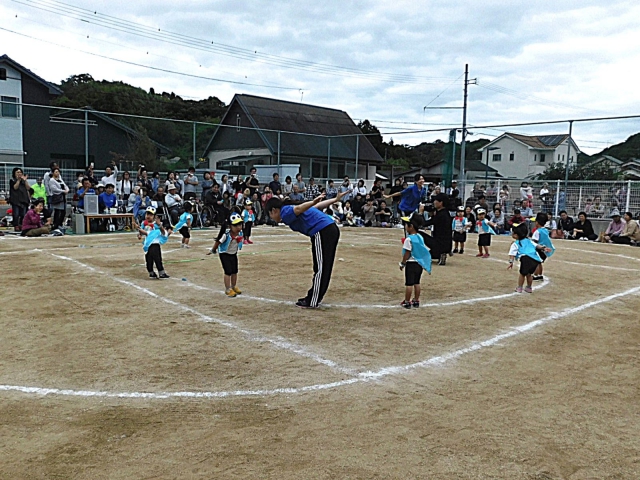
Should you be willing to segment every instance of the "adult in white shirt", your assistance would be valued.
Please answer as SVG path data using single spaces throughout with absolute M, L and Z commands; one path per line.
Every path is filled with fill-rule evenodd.
M 184 192 L 183 192 L 185 200 L 191 200 L 196 198 L 196 188 L 199 183 L 198 177 L 195 174 L 195 167 L 189 167 L 187 175 L 184 176 Z
M 169 211 L 171 218 L 172 224 L 176 224 L 180 215 L 180 209 L 182 205 L 182 198 L 178 195 L 176 186 L 172 184 L 167 186 L 168 192 L 165 198 L 165 202 Z
M 364 180 L 360 179 L 362 180 L 359 180 L 357 186 L 354 190 L 354 191 L 353 195 L 357 196 L 358 194 L 362 195 L 363 198 L 366 197 L 367 191 L 367 189 L 364 183 Z
M 130 174 L 127 170 L 123 174 L 121 181 L 116 183 L 116 190 L 117 194 L 122 200 L 127 201 L 130 197 L 133 192 L 134 185 L 131 179 Z
M 117 178 L 118 170 L 116 166 L 115 161 L 111 161 L 111 164 L 105 167 L 105 175 L 101 179 L 101 183 L 106 186 L 106 185 L 111 184 L 115 186 L 117 183 Z

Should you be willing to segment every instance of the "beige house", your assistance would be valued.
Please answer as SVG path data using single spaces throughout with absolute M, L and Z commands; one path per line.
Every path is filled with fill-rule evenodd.
M 488 158 L 488 165 L 496 170 L 503 177 L 520 179 L 531 178 L 543 172 L 552 163 L 566 163 L 568 158 L 569 163 L 577 162 L 577 156 L 580 151 L 577 145 L 567 134 L 557 135 L 532 136 L 510 133 L 504 133 L 479 150 L 482 154 L 482 162 L 486 163 Z

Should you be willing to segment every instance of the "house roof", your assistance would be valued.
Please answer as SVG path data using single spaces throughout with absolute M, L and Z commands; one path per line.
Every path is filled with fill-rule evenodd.
M 303 135 L 286 135 L 287 153 L 303 156 L 318 157 L 318 152 L 327 151 L 327 137 L 331 137 L 331 156 L 337 158 L 354 158 L 355 144 L 355 136 L 360 135 L 359 159 L 363 161 L 382 162 L 382 158 L 346 112 L 336 109 L 243 94 L 236 94 L 222 120 L 222 124 L 228 124 L 227 117 L 234 104 L 238 104 L 249 118 L 254 128 L 266 131 L 299 133 Z M 214 134 L 205 151 L 205 155 L 208 154 L 220 129 L 218 129 Z M 275 154 L 272 142 L 265 141 L 265 145 Z
M 542 150 L 555 150 L 556 147 L 566 141 L 569 136 L 568 134 L 552 135 L 543 135 L 531 136 L 506 132 L 479 149 L 477 151 L 483 151 L 487 148 L 505 137 L 509 137 L 532 148 Z M 572 138 L 571 141 L 575 149 L 579 152 L 581 152 L 575 143 Z
M 599 155 L 599 156 L 587 164 L 591 165 L 599 163 L 605 161 L 607 161 L 612 164 L 621 165 L 626 162 L 609 155 Z
M 5 54 L 5 55 L 0 56 L 0 63 L 5 63 L 9 65 L 16 70 L 20 71 L 24 75 L 31 77 L 31 78 L 49 89 L 49 94 L 54 95 L 62 95 L 63 91 L 55 85 L 45 80 L 30 70 L 23 66 L 18 63 Z
M 484 172 L 486 168 L 490 174 L 491 172 L 498 173 L 498 170 L 490 166 L 488 166 L 483 162 L 478 160 L 472 159 L 466 159 L 465 164 L 465 168 L 467 172 L 472 171 L 480 171 Z M 460 168 L 460 159 L 456 158 L 455 164 L 455 168 L 459 170 Z M 444 160 L 431 165 L 427 168 L 430 168 L 446 162 Z
M 105 122 L 119 129 L 136 138 L 140 138 L 140 134 L 135 130 L 126 125 L 115 120 L 109 116 L 95 110 L 91 106 L 87 106 L 80 110 L 71 110 L 65 111 L 51 115 L 51 117 L 64 118 L 79 118 L 80 115 L 84 117 L 83 110 L 87 110 L 89 114 L 104 121 Z M 170 148 L 157 142 L 152 139 L 149 140 L 156 146 L 161 153 L 166 154 L 171 152 Z

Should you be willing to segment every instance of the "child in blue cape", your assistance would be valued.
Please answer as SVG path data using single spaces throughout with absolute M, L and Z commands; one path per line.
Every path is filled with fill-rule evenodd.
M 243 292 L 237 287 L 238 263 L 237 252 L 242 249 L 243 243 L 243 222 L 239 213 L 232 213 L 225 223 L 222 226 L 213 247 L 207 255 L 218 253 L 223 268 L 224 276 L 225 294 L 229 297 L 235 297 Z
M 139 229 L 139 236 L 145 236 L 143 247 L 145 255 L 147 269 L 149 273 L 149 278 L 159 278 L 163 279 L 170 278 L 164 269 L 162 261 L 161 246 L 167 242 L 169 236 L 172 232 L 170 224 L 163 225 L 159 217 L 156 216 L 153 229 Z M 148 207 L 146 211 L 147 215 L 151 213 L 152 207 Z M 154 263 L 158 271 L 157 275 L 154 270 Z
M 512 237 L 515 241 L 511 246 L 509 252 L 509 264 L 508 269 L 512 269 L 514 261 L 516 259 L 520 261 L 518 284 L 515 291 L 518 293 L 522 293 L 525 278 L 527 282 L 527 286 L 523 290 L 527 293 L 532 293 L 532 289 L 533 275 L 542 262 L 542 260 L 539 254 L 539 250 L 546 250 L 546 248 L 540 245 L 536 246 L 528 237 L 528 226 L 523 223 L 512 227 Z
M 425 243 L 424 237 L 426 233 L 419 231 L 423 217 L 420 215 L 413 215 L 411 218 L 407 217 L 402 217 L 401 219 L 407 232 L 407 236 L 404 241 L 402 253 L 403 253 L 402 261 L 399 263 L 400 271 L 405 270 L 405 298 L 401 306 L 408 309 L 412 307 L 418 308 L 420 304 L 420 281 L 423 269 L 431 275 L 431 267 L 432 261 L 430 252 Z M 411 300 L 412 290 L 414 294 L 413 300 Z
M 538 267 L 532 278 L 535 281 L 543 280 L 543 264 L 547 258 L 551 257 L 555 251 L 555 248 L 551 240 L 549 231 L 544 226 L 549 220 L 549 214 L 540 211 L 535 218 L 535 230 L 533 233 L 531 238 L 533 242 L 540 246 L 545 247 L 545 250 L 538 248 L 538 253 L 541 258 L 542 263 Z
M 471 227 L 471 223 L 465 216 L 465 206 L 458 206 L 455 217 L 453 218 L 452 223 L 453 239 L 455 246 L 451 254 L 452 255 L 456 253 L 464 254 L 464 248 L 467 237 L 467 232 Z
M 477 213 L 476 229 L 478 233 L 478 244 L 479 252 L 475 257 L 490 258 L 489 248 L 491 244 L 491 235 L 497 235 L 493 228 L 496 224 L 486 219 L 486 210 L 479 208 L 476 213 Z
M 185 202 L 183 206 L 184 212 L 179 218 L 179 220 L 175 227 L 175 230 L 179 231 L 183 238 L 182 239 L 181 248 L 190 248 L 189 244 L 190 238 L 190 229 L 192 224 L 193 216 L 192 214 L 193 206 L 190 202 Z

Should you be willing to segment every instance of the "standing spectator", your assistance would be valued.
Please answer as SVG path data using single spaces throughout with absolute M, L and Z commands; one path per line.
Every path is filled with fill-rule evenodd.
M 321 194 L 318 187 L 315 183 L 315 181 L 313 177 L 309 177 L 309 183 L 305 193 L 305 201 L 309 201 L 314 199 Z
M 153 192 L 153 186 L 151 181 L 148 177 L 148 173 L 144 165 L 140 165 L 139 167 L 137 180 L 141 185 L 147 192 Z
M 366 200 L 366 204 L 362 208 L 362 214 L 365 227 L 369 227 L 373 226 L 373 224 L 375 217 L 376 208 L 373 202 L 373 198 L 369 196 Z
M 46 203 L 49 207 L 51 204 L 51 194 L 49 188 L 49 182 L 51 175 L 52 172 L 54 168 L 59 168 L 56 162 L 51 162 L 49 165 L 50 170 L 44 174 L 43 179 L 43 181 L 45 188 L 47 198 L 46 199 Z
M 296 174 L 296 181 L 295 185 L 297 186 L 300 193 L 304 195 L 306 192 L 306 186 L 303 180 L 301 173 Z
M 293 193 L 293 187 L 292 178 L 288 175 L 285 179 L 285 183 L 281 185 L 283 195 L 287 196 Z
M 224 174 L 223 174 L 220 181 L 220 192 L 223 196 L 225 192 L 231 192 L 232 190 L 231 185 L 230 187 L 229 182 L 228 175 Z
M 593 228 L 591 221 L 587 219 L 586 212 L 583 211 L 578 214 L 578 221 L 574 225 L 573 234 L 570 238 L 578 240 L 582 240 L 586 241 L 588 240 L 595 241 L 598 237 Z
M 506 184 L 502 186 L 502 187 L 499 194 L 499 202 L 501 205 L 503 212 L 507 212 L 509 208 L 510 190 L 508 185 Z
M 481 187 L 479 182 L 474 183 L 473 194 L 474 201 L 478 200 L 481 195 L 484 195 L 484 189 Z
M 618 244 L 626 244 L 628 245 L 633 243 L 640 246 L 640 227 L 635 219 L 634 221 L 632 212 L 625 212 L 624 217 L 625 222 L 625 227 L 623 231 L 616 237 L 612 237 L 612 242 Z
M 490 182 L 490 187 L 487 189 L 486 194 L 488 201 L 492 203 L 497 201 L 498 193 L 498 189 L 495 184 L 495 180 Z
M 32 191 L 33 189 L 32 199 L 43 199 L 45 202 L 45 208 L 46 206 L 46 198 L 47 198 L 45 185 L 43 183 L 43 178 L 39 176 L 36 183 L 31 186 Z
M 128 201 L 129 197 L 133 192 L 133 183 L 131 179 L 129 171 L 124 171 L 122 178 L 116 185 L 116 192 L 120 199 L 124 201 Z
M 280 182 L 279 181 L 279 174 L 277 173 L 273 173 L 273 179 L 269 184 L 269 188 L 274 195 L 279 189 L 282 193 L 282 186 Z
M 169 185 L 173 184 L 174 186 L 176 183 L 177 178 L 175 172 L 171 171 L 170 170 L 167 174 L 167 178 L 165 182 L 165 190 Z
M 551 213 L 551 194 L 549 188 L 548 183 L 544 182 L 540 190 L 540 199 L 543 213 Z
M 54 168 L 49 184 L 49 188 L 52 195 L 51 203 L 51 207 L 54 211 L 53 222 L 53 230 L 60 228 L 64 224 L 66 209 L 66 196 L 69 192 L 69 189 L 61 177 L 59 168 Z
M 116 185 L 117 181 L 118 170 L 116 166 L 115 161 L 112 160 L 110 164 L 105 167 L 105 175 L 101 179 L 101 183 L 105 185 L 109 184 Z
M 395 194 L 402 192 L 403 188 L 402 183 L 400 178 L 396 178 L 394 185 L 390 188 L 389 196 L 393 198 L 392 202 L 392 207 L 394 218 L 398 218 L 398 207 L 400 199 L 397 195 L 396 197 Z
M 600 241 L 604 243 L 619 243 L 614 241 L 614 237 L 618 237 L 625 229 L 626 225 L 626 221 L 621 218 L 620 212 L 615 208 L 611 213 L 611 221 L 608 226 L 606 230 L 600 237 Z
M 337 197 L 338 191 L 338 189 L 334 186 L 334 182 L 333 180 L 329 180 L 328 182 L 328 186 L 326 192 L 326 197 L 327 199 L 331 199 Z
M 357 185 L 353 190 L 355 195 L 359 194 L 363 196 L 364 197 L 366 197 L 367 193 L 366 186 L 365 188 L 364 180 L 360 179 L 359 181 L 358 179 Z
M 533 199 L 533 193 L 532 188 L 526 181 L 521 183 L 520 192 L 520 199 L 522 200 L 526 200 L 528 201 Z
M 21 236 L 34 237 L 45 235 L 50 233 L 50 228 L 51 218 L 48 219 L 46 225 L 42 225 L 41 215 L 44 208 L 44 199 L 37 199 L 30 210 L 28 210 L 23 220 L 22 227 Z
M 603 218 L 605 213 L 605 206 L 601 201 L 601 197 L 599 196 L 595 196 L 591 211 L 592 215 L 596 217 L 597 218 Z
M 201 196 L 201 200 L 203 200 L 204 201 L 206 194 L 211 191 L 212 188 L 215 181 L 212 177 L 210 172 L 205 172 L 203 176 L 203 180 L 201 183 L 202 191 Z
M 474 233 L 475 231 L 476 218 L 474 213 L 472 207 L 468 206 L 465 207 L 465 212 L 464 216 L 466 219 L 468 223 L 469 227 L 469 233 Z
M 177 193 L 183 197 L 184 195 L 184 190 L 185 186 L 183 181 L 180 179 L 180 175 L 178 171 L 176 169 L 175 174 L 175 180 L 174 184 L 176 187 Z
M 9 182 L 9 202 L 12 207 L 12 214 L 14 230 L 18 232 L 21 231 L 22 224 L 22 220 L 26 214 L 29 207 L 30 199 L 28 177 L 21 168 L 15 167 L 12 171 L 12 176 Z
M 96 186 L 99 183 L 97 179 L 94 174 L 94 164 L 92 161 L 89 166 L 86 168 L 83 179 L 84 178 L 88 178 L 90 181 L 92 186 Z
M 249 198 L 252 198 L 254 193 L 258 191 L 260 184 L 259 180 L 257 177 L 257 170 L 254 166 L 250 170 L 250 175 L 246 181 L 246 187 L 248 187 L 250 191 Z
M 189 167 L 188 172 L 184 178 L 184 201 L 193 201 L 196 197 L 196 189 L 199 184 L 198 176 L 195 173 L 195 167 Z
M 342 183 L 339 188 L 339 193 L 344 194 L 343 201 L 348 201 L 355 197 L 356 193 L 352 191 L 355 189 L 352 185 L 348 176 L 345 176 Z

